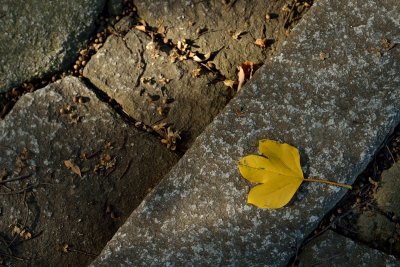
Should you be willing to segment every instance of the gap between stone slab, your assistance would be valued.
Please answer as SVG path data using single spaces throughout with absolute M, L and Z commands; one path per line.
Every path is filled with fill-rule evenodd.
M 95 41 L 99 33 L 103 32 L 108 35 L 104 35 L 104 41 L 100 44 L 104 43 L 107 37 L 112 34 L 105 29 L 111 25 L 112 27 L 112 20 L 115 20 L 117 16 L 113 17 L 109 10 L 109 4 L 110 0 L 107 0 L 102 11 L 96 19 L 96 28 L 88 39 L 86 46 L 76 53 L 74 62 L 68 67 L 42 76 L 23 83 L 18 86 L 12 87 L 6 92 L 0 93 L 0 120 L 5 118 L 19 99 L 21 97 L 27 93 L 30 93 L 45 87 L 49 84 L 61 79 L 68 75 L 72 75 L 78 77 L 80 76 L 79 69 L 75 69 L 74 67 L 82 54 L 82 50 L 87 50 L 88 54 L 83 56 L 87 58 L 83 61 L 89 61 L 91 57 L 95 54 L 91 48 L 98 44 Z M 128 13 L 131 16 L 135 17 L 135 7 L 128 1 L 123 2 L 122 14 L 118 17 L 122 17 L 124 13 Z
M 31 81 L 23 83 L 20 87 L 13 88 L 6 93 L 0 94 L 0 99 L 3 103 L 0 102 L 0 119 L 3 119 L 11 110 L 20 97 L 26 93 L 41 89 L 51 83 L 63 78 L 67 75 L 72 75 L 80 77 L 91 90 L 94 91 L 101 101 L 108 103 L 110 107 L 114 110 L 127 122 L 136 126 L 138 121 L 128 115 L 114 99 L 110 99 L 106 94 L 92 84 L 88 79 L 81 77 L 79 66 L 74 68 L 77 64 L 73 63 L 69 70 L 65 71 L 62 70 Z M 138 13 L 135 5 L 125 1 L 123 11 L 126 13 L 130 11 L 129 16 L 135 19 L 135 23 L 137 27 L 137 22 L 143 21 L 148 25 L 149 30 L 145 32 L 153 41 L 165 46 L 172 50 L 178 48 L 178 44 L 169 39 L 166 44 L 162 39 L 162 34 L 154 31 L 157 27 L 152 26 L 145 22 Z M 216 67 L 212 68 L 207 66 L 207 62 L 211 61 L 217 54 L 220 50 L 211 53 L 211 57 L 203 62 L 199 62 L 190 58 L 186 59 L 197 63 L 200 68 L 207 72 L 212 72 L 218 80 L 224 81 L 226 78 Z M 99 24 L 93 35 L 89 40 L 86 50 L 90 47 L 97 43 L 93 42 L 103 26 Z M 108 13 L 108 2 L 106 2 L 102 12 L 99 16 L 98 21 Z M 148 132 L 152 131 L 152 125 L 143 125 L 144 130 Z M 233 90 L 228 102 L 235 97 L 236 91 Z M 106 36 L 104 36 L 104 43 L 109 36 L 114 33 L 110 33 Z M 87 62 L 97 51 L 94 53 L 90 54 L 86 60 Z M 115 24 L 111 24 L 112 29 L 115 31 Z M 138 30 L 131 26 L 129 30 Z M 82 51 L 80 51 L 76 58 L 80 57 Z M 284 25 L 285 28 L 289 28 L 290 25 Z M 152 133 L 159 138 L 160 135 Z M 108 25 L 103 25 L 105 29 Z M 124 13 L 120 15 L 124 17 Z
M 109 13 L 108 6 L 109 1 L 107 1 L 102 11 L 96 20 L 105 22 L 103 26 L 100 21 L 96 29 L 93 34 L 89 39 L 87 45 L 77 53 L 75 62 L 72 63 L 70 67 L 65 70 L 64 69 L 45 75 L 40 78 L 35 78 L 28 82 L 25 82 L 19 86 L 11 88 L 8 92 L 0 93 L 0 119 L 4 119 L 19 99 L 21 97 L 26 94 L 42 89 L 48 85 L 64 78 L 69 75 L 77 77 L 81 79 L 87 87 L 95 93 L 99 100 L 105 103 L 120 116 L 128 125 L 133 125 L 138 129 L 147 132 L 160 139 L 161 135 L 157 134 L 150 125 L 145 125 L 142 123 L 138 126 L 138 121 L 128 115 L 117 102 L 90 82 L 86 77 L 80 76 L 84 66 L 82 65 L 75 67 L 79 58 L 83 56 L 85 61 L 88 62 L 92 56 L 98 52 L 90 48 L 97 44 L 103 44 L 112 33 L 107 30 L 111 26 L 115 31 L 114 27 L 116 23 L 107 24 L 107 19 L 111 20 L 115 19 L 112 15 L 106 16 Z M 119 17 L 131 17 L 136 20 L 140 20 L 137 14 L 135 6 L 124 0 L 124 5 L 122 13 Z M 104 32 L 103 42 L 95 42 L 96 38 L 99 38 L 98 33 Z M 183 152 L 179 151 L 171 151 L 179 156 L 183 156 Z M 89 51 L 84 56 L 81 51 Z M 103 31 L 100 30 L 104 27 Z
M 383 246 L 373 247 L 372 244 L 362 241 L 357 238 L 358 233 L 351 234 L 350 231 L 348 235 L 339 231 L 344 228 L 340 226 L 336 226 L 336 223 L 350 214 L 347 213 L 355 211 L 353 209 L 347 210 L 346 209 L 342 210 L 344 203 L 348 203 L 347 205 L 354 202 L 352 198 L 357 194 L 354 190 L 361 184 L 370 182 L 368 181 L 363 181 L 365 177 L 369 176 L 367 171 L 372 168 L 371 164 L 375 163 L 382 153 L 384 155 L 389 143 L 398 136 L 400 136 L 400 124 L 398 124 L 391 133 L 389 133 L 376 152 L 367 166 L 357 177 L 353 184 L 353 191 L 350 191 L 344 195 L 342 199 L 320 220 L 318 227 L 314 229 L 310 235 L 304 239 L 302 243 L 297 246 L 295 256 L 291 258 L 286 267 L 293 267 L 298 266 L 296 262 L 298 256 L 306 245 L 313 240 L 327 231 L 332 230 L 338 234 L 350 239 L 357 243 L 361 243 L 373 249 L 376 249 L 386 254 L 388 253 Z M 395 163 L 395 158 L 385 160 L 390 163 L 389 168 Z M 390 148 L 393 150 L 397 148 L 394 143 Z M 383 171 L 387 169 L 382 166 L 377 166 L 384 169 L 378 171 Z M 400 223 L 400 219 L 397 219 L 399 224 Z M 337 212 L 339 208 L 341 212 Z M 358 215 L 363 214 L 359 212 Z M 368 193 L 367 191 L 362 194 Z M 381 174 L 377 175 L 381 177 Z M 392 154 L 389 149 L 390 154 Z
M 95 93 L 99 100 L 105 103 L 121 117 L 127 124 L 135 127 L 139 130 L 146 132 L 152 135 L 158 139 L 163 137 L 153 130 L 153 125 L 146 125 L 142 122 L 141 122 L 130 116 L 125 112 L 121 106 L 116 100 L 109 97 L 105 92 L 98 88 L 88 79 L 84 77 L 80 77 L 81 81 L 85 84 L 88 89 Z M 173 151 L 169 150 L 174 153 L 180 157 L 184 154 L 184 151 L 179 150 L 179 144 L 178 149 Z

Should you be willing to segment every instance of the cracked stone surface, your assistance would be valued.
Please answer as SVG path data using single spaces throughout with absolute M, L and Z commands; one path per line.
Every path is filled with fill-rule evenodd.
M 288 143 L 298 147 L 301 153 L 302 166 L 306 176 L 347 183 L 352 183 L 358 174 L 363 170 L 385 138 L 400 121 L 400 51 L 399 46 L 390 48 L 384 38 L 397 42 L 400 38 L 399 1 L 335 1 L 321 0 L 309 11 L 309 15 L 301 21 L 292 33 L 291 39 L 283 45 L 281 53 L 262 67 L 240 93 L 197 139 L 191 148 L 159 185 L 132 214 L 104 249 L 91 266 L 172 265 L 247 265 L 284 266 L 295 253 L 295 248 L 317 225 L 319 221 L 337 202 L 344 194 L 346 190 L 321 184 L 313 183 L 303 185 L 291 204 L 279 210 L 262 210 L 246 204 L 247 193 L 252 185 L 241 178 L 237 169 L 237 161 L 246 154 L 257 153 L 258 139 L 268 138 Z M 242 116 L 236 115 L 239 110 L 243 112 Z
M 343 267 L 347 266 L 356 267 L 381 266 L 393 267 L 400 266 L 400 262 L 393 257 L 385 254 L 379 251 L 357 243 L 330 230 L 311 241 L 306 246 L 298 258 L 300 267 L 315 266 L 322 266 Z
M 101 250 L 113 234 L 145 196 L 178 160 L 177 156 L 166 149 L 157 138 L 125 124 L 116 113 L 103 103 L 77 78 L 67 77 L 40 90 L 24 95 L 18 102 L 10 114 L 0 124 L 0 180 L 7 183 L 0 185 L 0 207 L 1 211 L 0 230 L 3 237 L 12 240 L 12 224 L 29 231 L 35 238 L 18 244 L 16 254 L 35 266 L 81 266 L 90 262 Z M 64 164 L 64 160 L 70 160 L 80 168 L 81 176 L 68 169 Z M 12 266 L 26 266 L 26 261 L 15 260 Z M 82 103 L 74 103 L 73 98 L 78 95 L 84 97 Z M 68 244 L 67 253 L 59 252 L 61 244 Z M 61 114 L 60 109 L 69 107 L 73 110 L 68 114 Z M 30 176 L 13 182 L 8 180 L 26 175 Z M 79 120 L 72 118 L 75 114 L 79 116 Z M 21 242 L 20 238 L 16 238 L 15 243 Z M 85 253 L 73 252 L 79 250 Z M 20 190 L 28 187 L 27 191 Z
M 40 1 L 23 1 L 3 0 L 0 9 L 0 92 L 4 92 L 14 86 L 18 86 L 22 83 L 68 67 L 74 61 L 78 51 L 87 41 L 95 26 L 95 20 L 103 8 L 106 0 Z
M 206 73 L 202 71 L 199 77 L 192 77 L 192 71 L 200 67 L 197 63 L 190 61 L 179 61 L 172 63 L 169 57 L 169 47 L 161 46 L 152 41 L 143 33 L 132 29 L 125 37 L 111 36 L 97 54 L 93 56 L 85 68 L 83 74 L 96 86 L 105 92 L 119 103 L 127 114 L 139 121 L 145 122 L 146 126 L 164 122 L 172 125 L 173 129 L 181 131 L 185 142 L 182 147 L 188 147 L 226 104 L 228 100 L 228 90 L 222 81 L 218 81 L 211 72 Z
M 197 1 L 171 0 L 165 1 L 159 0 L 153 1 L 139 0 L 134 2 L 138 10 L 138 14 L 152 26 L 164 25 L 167 30 L 167 35 L 175 44 L 180 40 L 190 40 L 193 44 L 193 51 L 204 53 L 219 51 L 213 61 L 220 72 L 226 77 L 232 80 L 236 79 L 237 66 L 246 61 L 252 61 L 259 64 L 267 60 L 269 49 L 257 47 L 255 40 L 261 38 L 266 39 L 267 48 L 278 39 L 285 39 L 277 37 L 284 35 L 283 26 L 287 18 L 287 13 L 281 11 L 286 1 L 254 1 L 250 4 L 246 0 L 230 1 Z M 242 32 L 239 40 L 232 38 L 233 34 Z M 266 14 L 270 14 L 271 19 L 266 20 Z M 307 11 L 307 7 L 300 7 L 302 11 Z

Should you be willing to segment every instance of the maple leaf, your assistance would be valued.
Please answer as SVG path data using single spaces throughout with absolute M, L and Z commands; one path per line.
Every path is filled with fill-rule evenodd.
M 300 155 L 298 149 L 286 143 L 282 144 L 272 140 L 265 139 L 259 141 L 259 152 L 263 155 L 249 155 L 240 159 L 238 163 L 239 171 L 244 178 L 252 182 L 260 184 L 251 189 L 248 196 L 248 203 L 261 208 L 269 208 L 276 209 L 285 206 L 292 198 L 300 186 L 304 181 L 311 182 L 320 182 L 351 189 L 351 186 L 344 184 L 323 180 L 312 178 L 304 178 L 300 163 Z

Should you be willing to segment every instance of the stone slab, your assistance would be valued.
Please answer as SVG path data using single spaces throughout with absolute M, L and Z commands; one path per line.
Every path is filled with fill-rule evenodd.
M 172 63 L 170 59 L 167 46 L 161 46 L 154 42 L 143 33 L 136 30 L 132 30 L 123 37 L 111 36 L 100 50 L 90 60 L 84 70 L 83 75 L 89 79 L 94 85 L 105 92 L 119 103 L 127 114 L 149 126 L 161 123 L 167 123 L 175 130 L 182 131 L 182 139 L 186 141 L 182 146 L 187 147 L 204 129 L 226 104 L 228 100 L 228 90 L 222 81 L 217 81 L 212 73 L 201 71 L 200 77 L 193 77 L 191 72 L 199 68 L 198 64 L 192 61 L 179 61 Z
M 20 224 L 20 229 L 27 229 L 35 238 L 21 242 L 20 238 L 16 238 L 11 247 L 15 256 L 25 259 L 24 261 L 13 260 L 12 266 L 26 266 L 28 261 L 32 266 L 82 266 L 91 261 L 93 256 L 98 254 L 113 234 L 145 196 L 178 160 L 177 156 L 169 151 L 157 138 L 128 125 L 79 80 L 73 77 L 67 77 L 42 89 L 23 95 L 4 120 L 0 121 L 0 215 L 0 230 L 3 240 L 13 240 L 10 225 Z M 64 160 L 70 160 L 81 170 L 81 176 L 66 167 Z M 25 178 L 3 184 L 6 180 L 26 176 Z M 75 97 L 80 95 L 84 99 L 74 102 Z M 60 109 L 68 109 L 69 105 L 72 110 L 60 113 Z M 2 259 L 6 259 L 5 254 L 1 254 Z M 0 252 L 6 253 L 0 246 Z M 62 246 L 68 244 L 68 249 Z M 84 251 L 80 253 L 73 250 Z M 22 189 L 27 188 L 26 193 Z
M 380 266 L 391 267 L 400 266 L 400 262 L 394 257 L 353 241 L 330 230 L 309 242 L 298 257 L 299 263 L 299 267 L 319 266 L 342 267 L 359 267 Z
M 218 52 L 213 60 L 218 70 L 228 79 L 236 80 L 237 66 L 246 61 L 250 61 L 260 64 L 264 63 L 270 55 L 271 49 L 275 49 L 285 38 L 285 24 L 289 24 L 288 16 L 294 15 L 299 19 L 302 13 L 309 9 L 300 1 L 298 6 L 288 7 L 285 1 L 252 1 L 250 4 L 247 0 L 219 1 L 208 0 L 202 1 L 168 0 L 158 0 L 154 1 L 138 0 L 134 2 L 138 10 L 138 14 L 152 26 L 163 25 L 167 30 L 166 36 L 176 44 L 178 41 L 187 40 L 191 42 L 193 51 L 198 51 L 205 54 L 209 52 Z M 260 47 L 255 43 L 256 39 L 265 39 L 265 47 Z M 233 38 L 235 34 L 239 34 L 237 38 Z M 287 12 L 283 9 L 286 4 Z M 267 13 L 270 19 L 266 19 Z M 292 12 L 289 15 L 290 8 Z
M 366 242 L 373 242 L 380 245 L 389 244 L 391 240 L 393 242 L 391 246 L 393 253 L 400 252 L 400 242 L 398 242 L 396 236 L 400 235 L 400 230 L 397 224 L 396 220 L 392 220 L 391 217 L 400 215 L 400 194 L 397 192 L 400 187 L 400 162 L 397 162 L 390 168 L 382 172 L 381 179 L 378 183 L 378 186 L 373 195 L 373 199 L 375 204 L 373 209 L 362 211 L 357 220 L 357 226 L 360 239 Z
M 45 75 L 69 67 L 75 61 L 79 51 L 87 41 L 95 26 L 95 21 L 104 7 L 105 0 L 39 1 L 41 0 L 27 1 L 2 0 L 0 11 L 0 92 L 5 92 L 13 87 L 35 78 L 40 78 Z
M 290 39 L 282 48 L 281 53 L 262 67 L 240 93 L 197 139 L 191 148 L 159 185 L 132 214 L 91 266 L 180 265 L 285 266 L 296 251 L 296 247 L 317 225 L 319 221 L 337 202 L 344 194 L 346 190 L 317 183 L 304 184 L 290 205 L 279 210 L 262 210 L 246 204 L 247 193 L 252 185 L 241 178 L 237 168 L 237 161 L 246 154 L 257 153 L 258 140 L 266 138 L 282 141 L 298 147 L 301 153 L 302 166 L 306 176 L 347 183 L 351 183 L 366 166 L 385 138 L 400 121 L 400 48 L 396 46 L 390 49 L 382 40 L 386 38 L 396 42 L 400 41 L 399 1 L 333 1 L 323 0 L 317 2 L 294 30 Z

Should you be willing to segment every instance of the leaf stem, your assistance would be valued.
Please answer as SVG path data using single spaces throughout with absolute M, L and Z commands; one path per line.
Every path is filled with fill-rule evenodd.
M 340 183 L 327 180 L 325 180 L 317 178 L 304 178 L 303 180 L 307 182 L 315 182 L 324 183 L 340 187 L 346 188 L 351 190 L 352 188 L 352 186 L 347 184 Z

